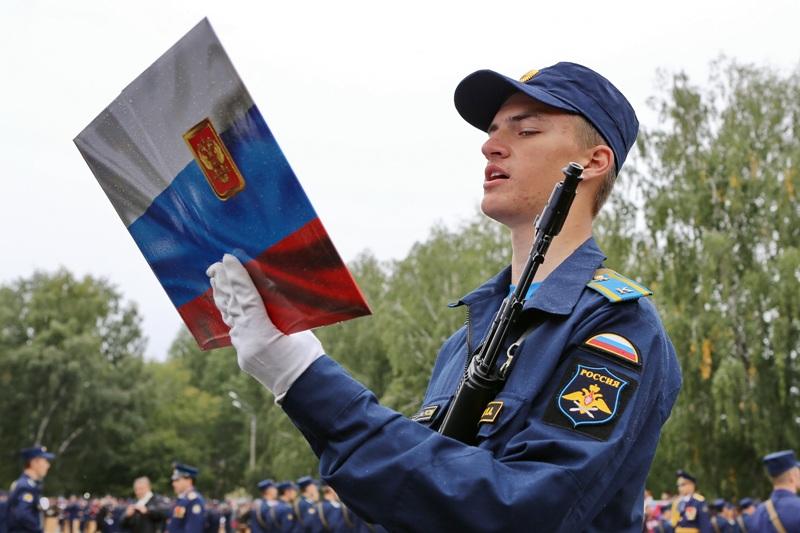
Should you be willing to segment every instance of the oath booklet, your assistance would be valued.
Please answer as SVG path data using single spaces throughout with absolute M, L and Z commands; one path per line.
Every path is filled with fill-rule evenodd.
M 229 345 L 228 329 L 214 305 L 206 269 L 226 252 L 236 255 L 251 274 L 275 325 L 286 334 L 369 314 L 365 299 L 336 250 L 290 166 L 209 23 L 205 18 L 121 92 L 122 93 L 73 140 L 200 347 L 206 349 Z

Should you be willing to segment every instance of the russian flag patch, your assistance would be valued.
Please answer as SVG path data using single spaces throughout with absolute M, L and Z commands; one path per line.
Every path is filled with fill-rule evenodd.
M 614 333 L 607 332 L 594 335 L 584 342 L 584 346 L 591 348 L 595 352 L 599 353 L 602 355 L 609 355 L 616 359 L 620 359 L 627 363 L 637 366 L 641 366 L 641 361 L 638 350 L 629 340 L 622 336 Z

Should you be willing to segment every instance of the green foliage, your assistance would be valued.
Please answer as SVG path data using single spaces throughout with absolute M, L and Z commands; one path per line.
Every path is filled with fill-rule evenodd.
M 800 334 L 797 303 L 800 292 L 800 232 L 795 186 L 800 150 L 800 78 L 722 59 L 714 64 L 710 84 L 704 89 L 692 84 L 686 75 L 663 76 L 664 93 L 652 101 L 660 116 L 659 126 L 641 136 L 642 164 L 637 183 L 647 210 L 635 253 L 638 274 L 657 291 L 655 299 L 682 363 L 684 386 L 676 408 L 665 429 L 651 479 L 665 490 L 673 485 L 672 472 L 680 466 L 698 474 L 704 491 L 730 497 L 768 490 L 758 459 L 769 451 L 799 447 L 800 365 L 797 359 Z
M 382 399 L 388 405 L 408 415 L 419 408 L 438 349 L 447 338 L 463 324 L 465 317 L 463 309 L 449 310 L 446 304 L 456 301 L 500 270 L 510 260 L 507 239 L 499 226 L 479 215 L 455 231 L 439 226 L 434 228 L 427 242 L 416 244 L 405 258 L 393 265 L 388 289 L 375 317 L 391 368 L 391 380 Z
M 0 385 L 4 391 L 0 400 L 0 449 L 8 450 L 8 456 L 0 464 L 0 477 L 5 485 L 19 475 L 16 451 L 37 442 L 48 446 L 59 455 L 59 468 L 54 470 L 48 484 L 55 490 L 94 490 L 111 485 L 106 478 L 109 472 L 119 472 L 124 477 L 131 472 L 124 449 L 142 427 L 142 418 L 133 407 L 143 394 L 141 379 L 143 369 L 140 321 L 135 306 L 122 304 L 119 294 L 107 282 L 87 277 L 79 280 L 62 270 L 52 274 L 36 273 L 29 279 L 20 280 L 0 289 Z

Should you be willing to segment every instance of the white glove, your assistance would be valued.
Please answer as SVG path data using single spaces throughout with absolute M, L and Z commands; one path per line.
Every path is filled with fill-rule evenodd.
M 269 318 L 262 300 L 250 276 L 239 260 L 233 255 L 225 254 L 221 262 L 214 263 L 207 270 L 213 292 L 213 299 L 225 322 L 230 328 L 229 336 L 236 351 L 239 367 L 252 376 L 275 395 L 276 403 L 280 403 L 288 390 L 295 381 L 324 351 L 320 342 L 312 332 L 308 331 L 287 335 L 278 330 Z

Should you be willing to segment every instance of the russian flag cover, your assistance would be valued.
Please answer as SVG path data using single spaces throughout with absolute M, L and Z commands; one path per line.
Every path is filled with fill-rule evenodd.
M 277 328 L 287 334 L 371 313 L 362 294 L 333 245 L 300 184 L 209 23 L 205 18 L 127 87 L 120 95 L 73 140 L 200 347 L 208 349 L 230 345 L 228 330 L 213 303 L 206 268 L 227 253 L 237 255 L 251 275 Z

